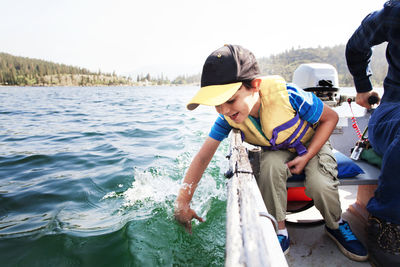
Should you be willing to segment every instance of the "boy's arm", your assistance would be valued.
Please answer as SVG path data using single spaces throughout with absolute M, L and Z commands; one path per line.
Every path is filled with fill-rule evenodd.
M 307 153 L 301 156 L 297 156 L 294 160 L 288 162 L 287 164 L 292 174 L 301 174 L 304 168 L 310 159 L 316 155 L 329 138 L 335 127 L 338 121 L 338 116 L 336 112 L 324 103 L 323 111 L 319 120 L 319 124 L 311 141 L 307 149 Z
M 176 200 L 175 209 L 175 219 L 185 227 L 191 233 L 191 220 L 194 218 L 202 222 L 203 220 L 198 216 L 194 210 L 190 208 L 190 202 L 196 189 L 199 182 L 204 172 L 216 151 L 220 143 L 221 142 L 209 137 L 205 141 L 201 148 L 192 161 L 184 179 L 184 183 L 179 192 L 178 196 Z

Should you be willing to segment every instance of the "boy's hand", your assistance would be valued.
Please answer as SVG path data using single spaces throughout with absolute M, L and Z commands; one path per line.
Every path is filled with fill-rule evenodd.
M 308 162 L 309 161 L 307 157 L 303 156 L 297 156 L 297 157 L 290 161 L 286 163 L 289 169 L 292 174 L 301 174 L 303 171 L 305 167 Z
M 195 211 L 191 209 L 189 204 L 183 205 L 179 205 L 181 204 L 177 203 L 174 214 L 177 221 L 184 226 L 186 230 L 190 233 L 192 233 L 192 229 L 191 220 L 194 218 L 203 223 L 203 219 L 197 215 Z

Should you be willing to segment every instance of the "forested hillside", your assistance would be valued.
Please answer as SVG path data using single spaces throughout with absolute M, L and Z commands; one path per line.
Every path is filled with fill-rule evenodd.
M 327 63 L 333 65 L 337 70 L 339 78 L 339 86 L 343 87 L 348 86 L 354 86 L 352 77 L 347 68 L 345 56 L 345 45 L 339 45 L 333 47 L 315 48 L 293 49 L 280 54 L 258 59 L 260 67 L 262 73 L 267 75 L 272 74 L 278 74 L 284 77 L 286 81 L 291 81 L 295 70 L 300 64 L 313 62 L 316 63 Z M 387 63 L 385 57 L 386 44 L 382 44 L 374 48 L 373 56 L 371 62 L 371 67 L 374 75 L 371 78 L 372 82 L 377 86 L 382 86 L 382 82 L 387 72 Z
M 172 81 L 162 75 L 154 76 L 148 73 L 145 75 L 137 75 L 136 80 L 130 77 L 118 76 L 114 73 L 110 74 L 99 72 L 92 72 L 87 69 L 49 62 L 42 60 L 15 56 L 5 53 L 0 53 L 0 85 L 19 86 L 78 86 L 119 85 L 145 86 L 146 85 L 167 85 L 171 84 L 175 85 L 192 84 L 198 83 L 200 79 L 200 74 L 192 75 L 180 75 Z
M 15 56 L 5 53 L 0 53 L 0 85 L 18 85 L 22 86 L 27 85 L 45 86 L 58 85 L 108 85 L 127 84 L 131 83 L 130 79 L 123 77 L 119 77 L 114 74 L 106 74 L 99 72 L 95 73 L 83 68 L 64 65 L 41 60 Z
M 298 49 L 292 49 L 276 55 L 272 55 L 268 57 L 258 58 L 259 65 L 262 75 L 280 75 L 286 79 L 284 80 L 291 82 L 294 72 L 299 65 L 305 63 L 327 63 L 333 65 L 337 70 L 339 78 L 339 87 L 350 87 L 354 86 L 353 79 L 348 70 L 345 57 L 345 45 L 338 45 L 331 47 L 308 48 Z M 375 47 L 371 61 L 371 66 L 373 73 L 371 80 L 374 86 L 382 87 L 383 81 L 387 72 L 387 64 L 385 56 L 386 43 Z M 195 79 L 198 83 L 200 79 L 200 74 L 194 76 L 186 77 L 191 79 L 192 83 Z
M 138 75 L 134 82 L 130 77 L 122 77 L 115 74 L 106 74 L 99 72 L 95 73 L 83 68 L 69 66 L 62 64 L 58 64 L 41 60 L 14 56 L 4 53 L 0 53 L 0 85 L 18 85 L 22 86 L 27 85 L 43 86 L 62 85 L 79 85 L 83 86 L 100 85 L 152 85 L 173 84 L 177 85 L 190 84 L 198 84 L 200 81 L 200 74 L 192 75 L 180 75 L 172 81 L 163 76 L 155 78 L 149 75 Z M 282 76 L 288 81 L 292 80 L 293 73 L 298 66 L 303 63 L 327 63 L 332 65 L 337 69 L 339 77 L 339 86 L 344 87 L 353 86 L 353 80 L 347 68 L 345 57 L 345 45 L 337 45 L 339 46 L 312 48 L 294 49 L 275 55 L 258 59 L 261 71 L 263 75 L 278 74 Z M 387 63 L 385 57 L 386 43 L 375 47 L 371 63 L 371 67 L 373 72 L 371 79 L 375 86 L 382 86 L 383 80 L 387 71 Z

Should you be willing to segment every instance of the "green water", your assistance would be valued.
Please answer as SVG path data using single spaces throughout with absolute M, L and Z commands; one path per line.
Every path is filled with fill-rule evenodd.
M 194 223 L 193 234 L 189 234 L 173 220 L 173 205 L 183 178 L 192 158 L 200 147 L 216 117 L 216 111 L 205 106 L 191 112 L 186 110 L 185 104 L 196 91 L 197 87 L 100 87 L 96 88 L 72 87 L 36 88 L 0 87 L 0 266 L 220 266 L 224 264 L 226 208 L 226 189 L 223 173 L 226 169 L 228 142 L 224 141 L 203 177 L 194 197 L 192 206 L 206 222 Z

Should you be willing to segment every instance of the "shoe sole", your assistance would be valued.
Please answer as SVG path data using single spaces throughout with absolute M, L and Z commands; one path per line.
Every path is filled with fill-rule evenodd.
M 290 247 L 288 247 L 284 252 L 283 250 L 284 255 L 287 255 L 289 253 Z
M 364 256 L 357 255 L 349 251 L 344 247 L 343 246 L 338 240 L 325 229 L 325 231 L 330 238 L 335 242 L 339 249 L 344 255 L 350 259 L 357 261 L 361 261 L 359 262 L 366 261 L 368 258 L 368 254 Z

